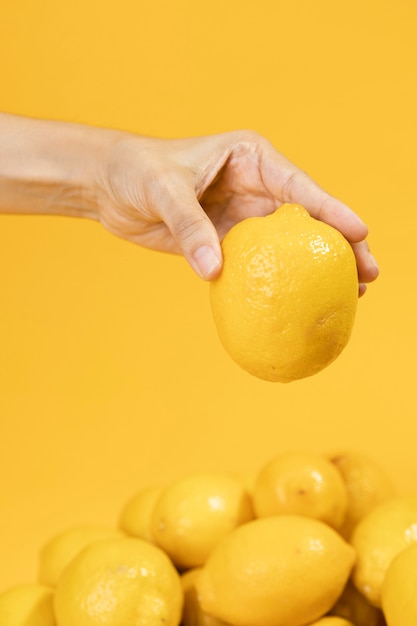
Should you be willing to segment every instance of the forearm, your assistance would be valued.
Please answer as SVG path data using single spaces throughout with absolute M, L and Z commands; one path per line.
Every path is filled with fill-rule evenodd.
M 0 113 L 0 213 L 49 214 L 85 217 L 97 219 L 98 207 L 98 183 L 100 176 L 99 167 L 103 151 L 112 131 L 106 131 L 76 124 L 37 120 Z

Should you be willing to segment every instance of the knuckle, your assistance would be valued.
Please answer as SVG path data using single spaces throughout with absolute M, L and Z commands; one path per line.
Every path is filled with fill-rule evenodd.
M 237 137 L 238 141 L 245 144 L 256 145 L 262 144 L 268 140 L 256 131 L 251 129 L 244 129 L 237 132 Z
M 300 188 L 300 184 L 305 184 L 309 179 L 307 173 L 302 170 L 297 169 L 290 173 L 284 182 L 283 182 L 281 194 L 282 196 L 282 201 L 287 202 L 293 202 L 295 198 L 295 189 Z
M 174 235 L 184 243 L 188 242 L 194 239 L 200 230 L 205 224 L 205 220 L 202 216 L 185 214 L 180 216 L 180 218 L 176 220 L 173 226 Z
M 256 158 L 262 160 L 267 155 L 271 154 L 271 151 L 275 150 L 271 142 L 265 137 L 256 131 L 255 130 L 245 129 L 237 132 L 235 136 L 235 149 L 237 153 L 250 154 Z
M 261 140 L 262 136 L 255 130 L 251 129 L 242 129 L 244 130 L 240 131 L 243 138 L 247 140 L 256 141 Z

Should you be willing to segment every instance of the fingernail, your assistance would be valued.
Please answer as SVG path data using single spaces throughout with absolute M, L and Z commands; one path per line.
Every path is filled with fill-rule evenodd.
M 204 279 L 208 279 L 216 269 L 220 265 L 221 261 L 220 259 L 212 248 L 206 245 L 203 245 L 194 252 L 193 256 L 194 266 L 196 270 L 200 277 Z

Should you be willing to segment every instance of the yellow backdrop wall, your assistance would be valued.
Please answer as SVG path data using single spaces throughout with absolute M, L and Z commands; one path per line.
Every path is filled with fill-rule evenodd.
M 381 266 L 381 276 L 360 302 L 354 332 L 348 347 L 334 364 L 315 377 L 287 385 L 264 383 L 237 369 L 218 342 L 209 307 L 208 286 L 194 275 L 183 259 L 141 249 L 111 236 L 95 223 L 60 217 L 0 217 L 0 589 L 35 578 L 38 547 L 53 533 L 77 522 L 115 523 L 122 504 L 139 487 L 168 480 L 186 472 L 214 468 L 251 472 L 281 450 L 305 448 L 323 451 L 353 448 L 368 452 L 386 467 L 402 490 L 417 492 L 416 305 L 417 39 L 417 4 L 409 0 L 350 0 L 237 1 L 96 0 L 3 0 L 0 7 L 0 109 L 20 114 L 110 126 L 162 137 L 198 135 L 249 127 L 266 135 L 279 149 L 360 214 L 370 227 L 370 244 Z

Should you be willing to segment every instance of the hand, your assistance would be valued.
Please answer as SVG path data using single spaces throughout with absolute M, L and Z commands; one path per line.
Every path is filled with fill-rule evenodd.
M 264 138 L 251 131 L 238 131 L 199 138 L 167 140 L 144 137 L 128 133 L 76 124 L 32 119 L 0 113 L 0 213 L 58 214 L 98 219 L 112 232 L 135 243 L 155 249 L 182 253 L 200 277 L 210 280 L 219 275 L 222 265 L 220 240 L 234 224 L 245 218 L 270 214 L 284 202 L 300 203 L 315 217 L 336 227 L 351 244 L 356 257 L 361 294 L 365 291 L 365 284 L 377 278 L 378 268 L 370 253 L 366 242 L 367 228 L 356 214 L 340 201 L 332 197 L 283 156 Z
M 240 131 L 198 138 L 167 140 L 142 137 L 122 133 L 113 141 L 102 163 L 99 219 L 108 230 L 119 236 L 146 247 L 169 252 L 182 253 L 193 268 L 204 279 L 213 279 L 221 272 L 222 260 L 220 240 L 233 225 L 247 217 L 268 215 L 285 202 L 301 203 L 313 216 L 337 228 L 350 242 L 356 257 L 361 295 L 366 289 L 365 284 L 378 276 L 378 269 L 366 243 L 367 227 L 354 212 L 341 202 L 324 191 L 303 172 L 274 149 L 266 139 L 251 131 Z

